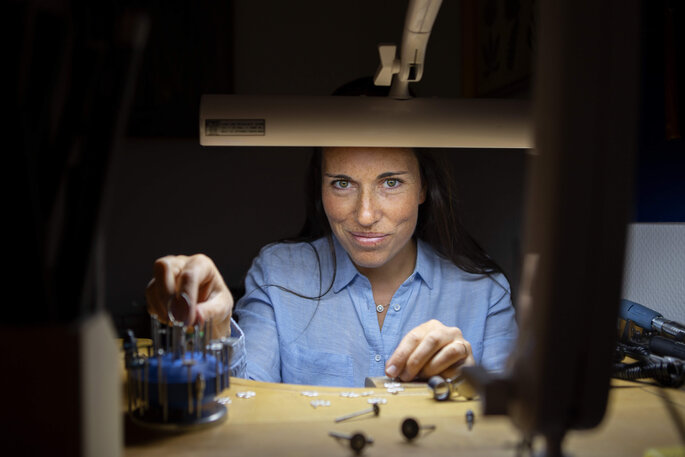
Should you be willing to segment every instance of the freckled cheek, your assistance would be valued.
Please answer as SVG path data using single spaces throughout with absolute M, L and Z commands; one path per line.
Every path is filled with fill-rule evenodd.
M 395 202 L 392 204 L 387 205 L 385 212 L 387 218 L 393 221 L 397 224 L 415 220 L 418 215 L 418 203 L 412 199 L 411 200 L 407 200 Z
M 348 206 L 351 206 L 343 200 L 333 197 L 335 196 L 326 195 L 325 192 L 322 196 L 322 202 L 326 216 L 328 217 L 329 221 L 343 221 L 349 212 Z

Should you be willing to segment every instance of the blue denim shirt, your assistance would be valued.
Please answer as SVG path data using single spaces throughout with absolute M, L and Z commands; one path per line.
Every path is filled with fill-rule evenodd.
M 381 329 L 379 325 L 370 282 L 355 267 L 344 250 L 334 237 L 334 258 L 327 239 L 323 238 L 310 243 L 282 243 L 265 246 L 253 263 L 245 280 L 246 292 L 235 306 L 234 315 L 239 324 L 232 322 L 232 336 L 239 338 L 234 350 L 232 374 L 262 381 L 312 385 L 347 386 L 363 387 L 365 377 L 383 376 L 386 362 L 404 336 L 413 328 L 431 319 L 436 319 L 446 325 L 460 328 L 465 339 L 471 343 L 475 362 L 490 370 L 501 370 L 513 346 L 517 331 L 508 283 L 501 273 L 492 277 L 467 273 L 439 255 L 426 243 L 418 240 L 415 270 L 394 294 Z

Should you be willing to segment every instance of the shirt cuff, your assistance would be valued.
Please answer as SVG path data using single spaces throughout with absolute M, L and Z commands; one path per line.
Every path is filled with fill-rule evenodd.
M 243 378 L 247 378 L 245 339 L 244 334 L 242 330 L 235 321 L 231 317 L 231 339 L 234 341 L 232 345 L 232 352 L 230 366 L 230 375 L 234 377 Z

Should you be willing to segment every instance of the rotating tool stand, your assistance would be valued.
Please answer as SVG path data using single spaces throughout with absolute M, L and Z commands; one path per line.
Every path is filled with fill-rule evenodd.
M 224 389 L 229 387 L 230 363 L 234 338 L 211 339 L 211 322 L 205 323 L 202 330 L 196 325 L 192 334 L 187 334 L 187 327 L 179 323 L 170 325 L 162 324 L 156 316 L 152 316 L 151 325 L 152 344 L 140 348 L 133 333 L 130 329 L 124 341 L 126 376 L 126 387 L 128 398 L 128 413 L 132 421 L 138 425 L 165 430 L 181 430 L 214 424 L 223 421 L 227 415 L 227 408 L 214 399 Z

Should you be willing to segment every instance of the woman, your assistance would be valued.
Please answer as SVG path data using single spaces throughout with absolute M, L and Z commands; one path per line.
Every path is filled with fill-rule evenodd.
M 480 364 L 491 370 L 501 370 L 517 333 L 508 283 L 497 267 L 462 229 L 452 211 L 450 186 L 444 170 L 428 153 L 404 148 L 326 148 L 315 153 L 312 163 L 310 206 L 303 240 L 273 244 L 265 247 L 254 261 L 245 281 L 245 294 L 234 308 L 231 295 L 215 265 L 206 256 L 169 256 L 156 261 L 154 277 L 147 289 L 149 311 L 164 316 L 169 302 L 172 314 L 190 324 L 212 320 L 218 334 L 240 337 L 233 359 L 233 374 L 271 382 L 348 386 L 363 386 L 365 377 L 385 375 L 405 381 L 433 376 L 455 377 L 462 366 Z

